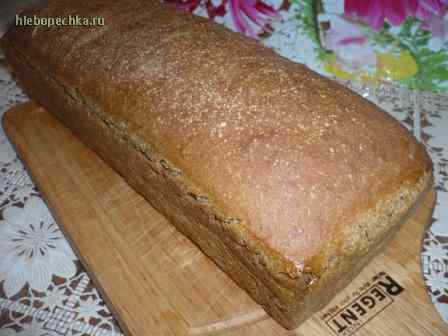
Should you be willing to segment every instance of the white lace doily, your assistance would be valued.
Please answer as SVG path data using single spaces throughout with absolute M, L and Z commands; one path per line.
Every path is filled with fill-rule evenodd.
M 0 335 L 45 336 L 65 335 L 70 336 L 94 335 L 115 336 L 122 335 L 113 317 L 88 276 L 77 259 L 42 199 L 5 135 L 0 127 Z M 17 86 L 6 67 L 0 52 L 0 116 L 11 107 L 28 99 Z

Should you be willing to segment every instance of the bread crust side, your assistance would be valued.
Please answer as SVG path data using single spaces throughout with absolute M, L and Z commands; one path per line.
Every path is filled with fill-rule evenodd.
M 185 235 L 191 239 L 206 254 L 213 260 L 236 282 L 243 288 L 273 316 L 281 320 L 283 306 L 294 303 L 295 289 L 301 280 L 293 263 L 285 258 L 256 237 L 240 223 L 233 218 L 223 216 L 221 212 L 208 205 L 204 206 L 195 196 L 196 188 L 190 186 L 176 167 L 168 166 L 165 160 L 154 153 L 145 152 L 109 121 L 104 120 L 84 106 L 81 100 L 73 99 L 66 92 L 67 88 L 60 84 L 55 79 L 45 75 L 10 53 L 11 49 L 7 48 L 8 58 L 27 93 L 41 106 L 48 110 L 67 126 L 87 145 L 91 148 L 106 162 L 125 178 L 128 183 L 144 197 Z

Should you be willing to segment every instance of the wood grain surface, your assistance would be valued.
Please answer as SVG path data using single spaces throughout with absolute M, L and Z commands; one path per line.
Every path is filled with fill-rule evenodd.
M 126 334 L 135 336 L 152 335 L 314 335 L 318 336 L 339 335 L 448 335 L 448 326 L 441 319 L 429 299 L 422 276 L 420 264 L 420 246 L 425 227 L 430 221 L 435 199 L 434 192 L 429 193 L 384 251 L 373 260 L 352 283 L 327 306 L 294 331 L 286 331 L 274 321 L 243 291 L 239 288 L 189 241 L 180 234 L 148 203 L 128 186 L 121 177 L 106 165 L 68 130 L 47 112 L 30 102 L 7 111 L 3 121 L 4 128 L 46 200 L 58 222 Z

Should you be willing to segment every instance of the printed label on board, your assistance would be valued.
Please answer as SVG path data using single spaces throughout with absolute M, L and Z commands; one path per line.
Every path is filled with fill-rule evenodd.
M 331 329 L 334 335 L 341 336 L 347 336 L 352 335 L 363 326 L 379 314 L 390 305 L 394 302 L 394 298 L 402 293 L 404 289 L 398 282 L 385 272 L 381 272 L 372 279 L 363 285 L 349 297 L 346 298 L 337 305 L 332 307 L 325 312 L 322 318 L 329 329 Z

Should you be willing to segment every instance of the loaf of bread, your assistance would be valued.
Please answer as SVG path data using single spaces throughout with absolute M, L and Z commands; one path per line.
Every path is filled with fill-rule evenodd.
M 169 8 L 149 0 L 50 0 L 47 8 L 29 11 L 24 15 L 46 17 L 65 17 L 71 14 L 83 17 L 104 17 L 104 27 L 16 27 L 5 36 L 2 45 L 18 79 L 31 98 L 52 113 L 117 171 L 142 195 L 200 248 L 275 319 L 286 328 L 294 328 L 326 303 L 351 280 L 399 227 L 401 222 L 432 184 L 432 165 L 424 149 L 399 123 L 375 106 L 349 90 L 311 71 L 304 66 L 285 59 L 256 42 L 201 18 Z

